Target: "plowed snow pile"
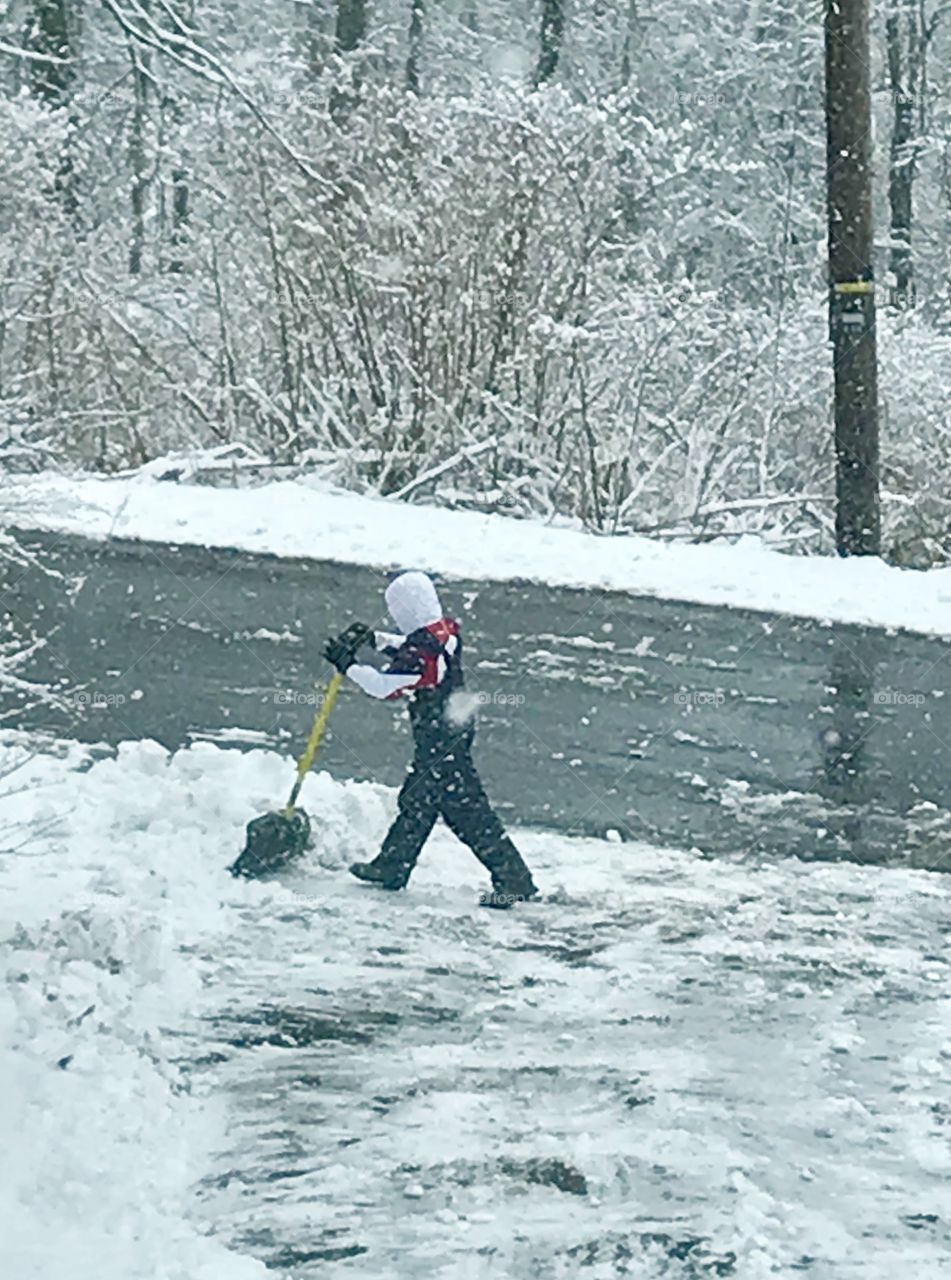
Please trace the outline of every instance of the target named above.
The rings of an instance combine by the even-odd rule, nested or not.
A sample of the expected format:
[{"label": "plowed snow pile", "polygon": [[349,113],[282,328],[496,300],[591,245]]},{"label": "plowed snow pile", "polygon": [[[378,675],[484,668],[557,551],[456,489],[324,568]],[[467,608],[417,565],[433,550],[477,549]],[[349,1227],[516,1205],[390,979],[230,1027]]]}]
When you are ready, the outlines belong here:
[{"label": "plowed snow pile", "polygon": [[342,875],[347,860],[372,854],[395,803],[386,789],[311,776],[303,794],[319,836],[307,864],[271,884],[237,884],[225,873],[250,817],[282,799],[290,766],[272,753],[198,745],[171,756],[153,743],[133,743],[99,759],[72,745],[31,757],[22,740],[6,737],[0,758],[9,772],[0,786],[0,928],[8,998],[0,1011],[0,1130],[4,1167],[0,1232],[3,1274],[18,1280],[244,1280],[262,1276],[584,1278],[814,1275],[939,1280],[951,1249],[951,992],[948,984],[946,879],[937,874],[815,864],[712,862],[698,854],[521,832],[518,837],[547,900],[503,915],[475,907],[483,871],[445,832],[436,835],[405,895],[383,895]]}]

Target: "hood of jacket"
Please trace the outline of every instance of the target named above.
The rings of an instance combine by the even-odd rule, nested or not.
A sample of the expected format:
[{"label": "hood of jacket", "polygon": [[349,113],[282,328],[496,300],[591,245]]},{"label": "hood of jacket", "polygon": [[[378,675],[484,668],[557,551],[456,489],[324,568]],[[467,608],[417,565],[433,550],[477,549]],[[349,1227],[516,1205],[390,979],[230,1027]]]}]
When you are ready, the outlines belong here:
[{"label": "hood of jacket", "polygon": [[418,571],[411,571],[398,575],[385,590],[385,601],[392,618],[401,632],[407,635],[418,629],[439,621],[443,616],[442,607],[434,585],[426,574]]}]

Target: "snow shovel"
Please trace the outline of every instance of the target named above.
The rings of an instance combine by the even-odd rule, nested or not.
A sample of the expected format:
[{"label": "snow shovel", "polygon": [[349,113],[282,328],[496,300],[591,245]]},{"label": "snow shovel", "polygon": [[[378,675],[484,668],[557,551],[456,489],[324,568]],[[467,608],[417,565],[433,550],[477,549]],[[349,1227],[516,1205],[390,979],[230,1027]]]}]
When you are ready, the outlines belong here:
[{"label": "snow shovel", "polygon": [[295,808],[304,778],[312,765],[343,680],[343,674],[335,673],[330,681],[314,720],[307,744],[298,762],[296,779],[287,804],[281,811],[266,813],[250,821],[247,826],[245,847],[229,869],[234,876],[250,879],[274,872],[301,854],[309,846],[311,830],[310,819],[304,811]]}]

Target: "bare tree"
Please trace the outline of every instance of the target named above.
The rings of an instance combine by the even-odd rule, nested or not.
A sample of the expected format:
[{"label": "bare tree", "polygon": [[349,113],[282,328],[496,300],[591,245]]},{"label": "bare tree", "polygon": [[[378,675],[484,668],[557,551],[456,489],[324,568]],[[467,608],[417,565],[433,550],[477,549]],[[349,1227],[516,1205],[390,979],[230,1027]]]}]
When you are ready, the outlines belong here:
[{"label": "bare tree", "polygon": [[411,8],[409,32],[409,48],[406,67],[406,84],[409,91],[418,95],[420,90],[420,68],[424,23],[425,5],[424,0],[411,0]]},{"label": "bare tree", "polygon": [[[165,126],[171,136],[168,149],[172,157],[169,173],[166,198],[163,202],[163,229],[170,251],[163,264],[168,273],[177,273],[183,269],[182,254],[188,231],[190,199],[189,176],[183,139],[187,132],[186,106],[177,78],[171,74],[171,66],[163,82],[162,113]],[[171,38],[186,38],[192,35],[188,0],[163,0],[163,7],[169,15],[171,26]]]},{"label": "bare tree", "polygon": [[[338,55],[353,55],[366,38],[366,0],[338,0],[335,33],[335,48]],[[333,87],[330,105],[332,118],[341,127],[345,125],[358,99],[360,83],[359,70],[355,65],[349,69],[352,88]]]},{"label": "bare tree", "polygon": [[366,0],[338,0],[335,37],[337,52],[348,53],[355,51],[366,37]]},{"label": "bare tree", "polygon": [[629,0],[627,20],[622,48],[621,67],[621,83],[625,86],[631,83],[634,60],[642,44],[647,23],[640,13],[638,7],[638,0]]},{"label": "bare tree", "polygon": [[540,35],[540,53],[533,80],[534,86],[537,88],[551,79],[557,69],[564,34],[565,20],[563,0],[542,0],[542,9]]},{"label": "bare tree", "polygon": [[928,18],[924,0],[888,0],[885,23],[887,63],[892,106],[892,128],[889,156],[890,253],[889,266],[893,279],[890,301],[893,305],[906,306],[914,303],[915,287],[912,245],[914,210],[914,187],[918,158],[926,125],[927,51],[947,5],[942,5]]},{"label": "bare tree", "polygon": [[[34,0],[27,25],[25,47],[36,56],[28,61],[31,90],[52,107],[67,107],[71,101],[75,79],[70,0]],[[78,206],[75,171],[70,140],[68,137],[61,154],[55,185],[55,192],[69,213],[75,216]],[[70,124],[75,127],[76,119],[71,115]]]},{"label": "bare tree", "polygon": [[327,49],[322,21],[324,15],[320,6],[308,0],[296,0],[296,7],[300,12],[298,21],[302,36],[308,72],[314,77],[319,73],[326,59]]},{"label": "bare tree", "polygon": [[140,48],[130,40],[134,102],[131,124],[129,155],[132,172],[130,193],[131,205],[131,236],[129,252],[129,272],[133,275],[141,274],[145,242],[145,224],[146,202],[149,183],[146,165],[146,144],[145,137],[150,85],[150,50]]},{"label": "bare tree", "polygon": [[71,39],[69,0],[34,0],[27,26],[25,47],[39,57],[29,60],[30,84],[34,93],[56,107],[67,104],[74,78]]}]

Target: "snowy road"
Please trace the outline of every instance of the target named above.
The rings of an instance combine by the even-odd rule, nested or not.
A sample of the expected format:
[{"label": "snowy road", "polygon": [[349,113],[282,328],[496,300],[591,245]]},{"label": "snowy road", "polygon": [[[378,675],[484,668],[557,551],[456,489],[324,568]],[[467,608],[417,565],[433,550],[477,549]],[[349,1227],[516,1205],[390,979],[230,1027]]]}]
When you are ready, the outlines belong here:
[{"label": "snowy road", "polygon": [[221,1172],[210,1184],[206,1210],[238,1243],[302,1276],[543,1278],[588,1275],[896,1277],[939,1280],[951,1248],[948,965],[941,948],[947,900],[936,884],[840,869],[714,866],[674,853],[523,839],[542,881],[557,884],[558,902],[497,920],[471,910],[476,877],[461,864],[463,888],[451,884],[461,857],[447,846],[432,850],[413,894],[394,903],[344,883],[299,879],[298,896],[266,894],[242,909],[229,951],[233,989],[210,1077],[233,1095],[237,1121]]},{"label": "snowy road", "polygon": [[[933,637],[877,632],[755,613],[532,585],[450,582],[443,593],[466,626],[470,686],[482,694],[481,762],[492,793],[510,819],[592,836],[613,828],[629,838],[710,851],[754,851],[870,861],[899,860],[923,867],[951,866],[951,644]],[[322,638],[355,617],[379,620],[381,574],[365,568],[141,543],[88,543],[68,536],[30,535],[62,572],[83,585],[68,598],[61,582],[26,574],[7,598],[18,616],[54,633],[34,669],[82,687],[71,713],[32,721],[88,740],[157,739],[172,748],[202,738],[295,751],[309,724],[314,681],[323,678]],[[324,761],[334,774],[398,783],[408,752],[405,725],[353,695],[339,706]]]},{"label": "snowy road", "polygon": [[0,1060],[0,1138],[18,1158],[7,1167],[4,1253],[19,1280],[247,1280],[334,1277],[362,1280],[574,1280],[812,1277],[816,1280],[940,1280],[951,1249],[951,1003],[946,878],[927,872],[743,858],[708,859],[678,851],[525,832],[518,836],[549,900],[503,916],[474,907],[482,870],[446,834],[434,839],[406,895],[388,896],[347,881],[341,864],[374,848],[394,803],[386,789],[311,775],[303,799],[320,821],[318,847],[305,867],[279,884],[237,884],[222,871],[250,810],[264,805],[286,769],[277,755],[198,746],[171,757],[144,743],[124,748],[120,760],[34,759],[0,806],[0,823],[40,821],[25,855],[0,859],[0,918],[10,1003],[0,1008],[7,1050]]}]

